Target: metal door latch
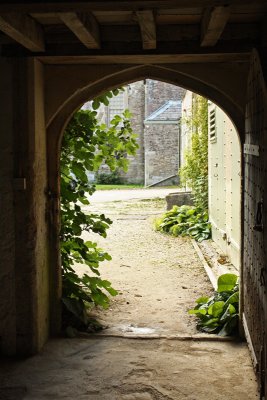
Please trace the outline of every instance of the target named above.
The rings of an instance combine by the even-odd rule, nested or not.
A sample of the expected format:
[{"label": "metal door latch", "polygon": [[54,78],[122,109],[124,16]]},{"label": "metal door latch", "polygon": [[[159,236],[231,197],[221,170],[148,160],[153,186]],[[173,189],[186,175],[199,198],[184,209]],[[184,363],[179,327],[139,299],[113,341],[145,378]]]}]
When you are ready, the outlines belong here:
[{"label": "metal door latch", "polygon": [[253,226],[253,230],[260,232],[264,231],[263,230],[262,213],[263,215],[263,200],[262,200],[257,203],[257,210],[256,214],[255,225]]},{"label": "metal door latch", "polygon": [[265,269],[263,268],[261,268],[260,275],[260,285],[264,287],[266,286],[265,271]]}]

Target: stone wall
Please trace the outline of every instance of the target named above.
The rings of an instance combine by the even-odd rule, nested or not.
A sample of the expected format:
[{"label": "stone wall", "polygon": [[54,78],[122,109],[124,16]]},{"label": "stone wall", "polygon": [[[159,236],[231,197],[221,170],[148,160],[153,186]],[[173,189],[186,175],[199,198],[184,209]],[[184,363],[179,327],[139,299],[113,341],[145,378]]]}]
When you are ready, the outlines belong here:
[{"label": "stone wall", "polygon": [[[179,185],[179,177],[177,176],[180,158],[179,127],[178,120],[175,124],[173,120],[172,123],[154,123],[146,124],[144,133],[145,153],[145,185],[157,184],[160,186],[175,184]],[[146,118],[165,104],[168,100],[181,100],[185,91],[183,88],[160,81],[146,79]],[[170,177],[170,179],[165,179]]]},{"label": "stone wall", "polygon": [[[176,175],[179,167],[179,136],[178,123],[174,124],[154,124],[150,123],[149,127],[143,124],[146,118],[165,104],[168,100],[181,100],[185,90],[179,87],[160,81],[148,79],[135,82],[126,86],[124,94],[125,100],[125,108],[128,108],[132,114],[131,122],[133,131],[138,135],[137,140],[139,147],[135,156],[129,156],[129,167],[126,173],[120,171],[120,175],[124,183],[148,185],[160,182],[159,185],[165,185],[178,184],[179,180],[177,176],[166,181],[162,181],[166,178]],[[106,165],[102,165],[99,172],[106,174],[110,173],[109,169]],[[113,116],[112,100],[110,103],[110,112]],[[104,111],[107,119],[109,112],[107,108]],[[147,140],[144,136],[148,136]]]},{"label": "stone wall", "polygon": [[[18,61],[15,72],[17,83],[16,89],[18,94],[15,99],[16,117],[14,125],[16,161],[14,171],[17,184],[14,194],[16,241],[15,259],[16,277],[16,306],[17,352],[21,354],[31,354],[39,350],[47,339],[49,332],[49,277],[48,242],[46,204],[47,185],[46,138],[43,87],[44,89],[43,74],[43,66],[36,59]],[[25,186],[21,183],[25,180]]]},{"label": "stone wall", "polygon": [[[191,64],[163,65],[159,68],[151,65],[136,67],[121,65],[33,65],[34,59],[6,60],[1,56],[0,92],[1,96],[0,125],[1,144],[0,149],[0,198],[1,242],[0,277],[1,281],[0,308],[0,343],[2,352],[29,355],[39,350],[47,338],[49,313],[51,318],[50,332],[57,335],[60,331],[60,317],[61,275],[59,245],[59,169],[58,160],[60,140],[65,124],[72,113],[89,98],[95,97],[116,85],[120,86],[148,75],[184,84],[214,100],[229,112],[239,129],[243,139],[243,109],[246,97],[244,93],[246,89],[245,81],[247,68],[242,65],[213,63]],[[247,271],[244,281],[254,298],[258,298],[258,293],[254,289],[260,280],[264,280],[265,271],[261,265],[266,265],[266,254],[258,247],[253,251],[253,236],[245,238],[252,246],[247,249],[249,253],[244,255]],[[262,178],[264,187],[266,172],[259,168],[250,177],[250,170],[254,168],[248,159],[246,177],[246,202],[247,212],[245,226],[247,230],[253,228],[254,213],[248,221],[249,212],[255,212],[259,198],[254,186],[249,184]],[[254,316],[256,322],[261,318],[265,325],[266,309],[254,312],[252,303],[246,305],[247,312]],[[251,271],[255,280],[251,281],[250,270],[250,254],[255,267],[259,266],[259,271]],[[45,137],[44,116],[46,116],[48,154],[45,155]],[[259,112],[255,109],[253,123],[257,127]],[[265,165],[263,152],[258,166]],[[248,129],[252,117],[250,112],[247,116]],[[14,75],[12,70],[15,60],[18,64]],[[21,178],[25,178],[27,186],[25,191]],[[50,258],[48,262],[47,252],[48,241]],[[265,338],[261,336],[259,343],[265,343]],[[263,263],[257,264],[257,254]],[[266,134],[265,130],[263,135],[258,135],[261,140]],[[44,69],[44,85],[41,81]],[[48,299],[51,303],[50,311],[48,307]],[[46,281],[50,274],[50,284]],[[45,89],[45,94],[43,99],[43,85]],[[255,235],[264,235],[256,231]],[[48,181],[46,176],[48,170]]]},{"label": "stone wall", "polygon": [[129,156],[130,163],[129,168],[127,173],[121,173],[123,180],[127,183],[140,184],[144,184],[144,130],[145,106],[144,108],[145,100],[145,90],[144,81],[138,81],[127,86],[128,96],[128,107],[132,114],[131,122],[133,131],[135,133],[138,135],[137,140],[139,147],[135,156]]},{"label": "stone wall", "polygon": [[[173,184],[178,184],[179,180],[177,174],[179,166],[179,133],[178,124],[150,124],[145,127],[144,147],[145,145],[145,186],[159,183],[161,186]],[[166,181],[162,181],[167,178],[171,178]]]},{"label": "stone wall", "polygon": [[146,118],[152,113],[162,106],[166,101],[171,100],[181,100],[185,92],[185,89],[175,85],[170,84],[166,82],[149,79],[146,80]]},{"label": "stone wall", "polygon": [[0,352],[9,355],[16,354],[29,355],[39,351],[48,338],[49,332],[49,289],[48,240],[46,206],[47,174],[46,153],[46,137],[43,86],[43,66],[37,60],[18,60],[8,61],[1,59],[1,66],[0,90],[2,98],[0,116],[0,135],[1,139],[0,158],[1,183],[0,190],[0,212],[1,230],[4,234],[0,242],[1,259],[0,266],[1,289],[0,296]]},{"label": "stone wall", "polygon": [[133,113],[132,122],[132,127],[134,132],[138,134],[138,140],[139,148],[135,157],[130,157],[131,162],[127,173],[122,175],[127,183],[140,183],[146,185],[154,184],[161,181],[160,185],[178,184],[180,179],[176,176],[166,181],[164,179],[177,174],[179,163],[179,137],[178,124],[154,124],[144,125],[144,120],[152,113],[157,110],[170,100],[180,100],[185,90],[174,85],[169,84],[165,82],[148,79],[144,81],[139,81],[128,85],[128,109]]},{"label": "stone wall", "polygon": [[0,200],[0,224],[2,233],[0,243],[0,251],[1,255],[0,262],[0,279],[1,283],[0,300],[0,352],[10,355],[15,354],[16,350],[16,327],[15,266],[15,252],[14,254],[15,240],[14,209],[13,204],[13,178],[14,174],[13,167],[14,163],[13,136],[13,123],[12,119],[14,115],[12,94],[13,90],[13,80],[12,69],[9,62],[2,58],[0,62],[1,73],[0,76],[0,91],[2,98],[0,113],[0,137],[1,141],[0,152],[0,169],[1,173]]}]

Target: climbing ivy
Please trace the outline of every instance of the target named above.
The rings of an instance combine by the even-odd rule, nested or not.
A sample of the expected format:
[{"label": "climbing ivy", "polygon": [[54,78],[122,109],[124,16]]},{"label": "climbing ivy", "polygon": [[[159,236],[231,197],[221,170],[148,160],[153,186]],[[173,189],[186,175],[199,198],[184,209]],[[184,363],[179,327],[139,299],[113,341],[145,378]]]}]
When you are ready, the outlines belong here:
[{"label": "climbing ivy", "polygon": [[[98,248],[97,244],[91,241],[87,241],[81,236],[85,232],[94,232],[106,238],[106,232],[112,221],[103,214],[92,213],[88,214],[84,211],[83,207],[89,204],[88,197],[94,193],[96,187],[88,181],[88,171],[97,171],[103,162],[113,171],[118,168],[127,171],[128,163],[127,154],[134,155],[137,148],[136,135],[133,134],[130,122],[131,113],[126,109],[122,116],[115,115],[108,127],[98,122],[96,109],[103,103],[108,106],[109,99],[119,92],[116,90],[93,100],[93,110],[80,110],[75,113],[68,125],[63,137],[60,162],[61,170],[61,255],[62,263],[63,301],[65,311],[71,312],[80,322],[81,326],[87,326],[87,317],[85,311],[85,305],[99,305],[107,309],[109,302],[108,294],[113,295],[118,294],[112,287],[110,282],[101,278],[98,268],[100,262],[111,259],[109,254]],[[78,263],[88,266],[88,273],[79,274],[74,266]]]},{"label": "climbing ivy", "polygon": [[189,186],[192,190],[196,207],[206,210],[208,207],[208,100],[198,95],[193,95],[192,113],[190,118],[186,119],[185,122],[192,131],[191,142],[190,146],[185,152],[185,163],[181,168],[179,172],[182,185]]}]

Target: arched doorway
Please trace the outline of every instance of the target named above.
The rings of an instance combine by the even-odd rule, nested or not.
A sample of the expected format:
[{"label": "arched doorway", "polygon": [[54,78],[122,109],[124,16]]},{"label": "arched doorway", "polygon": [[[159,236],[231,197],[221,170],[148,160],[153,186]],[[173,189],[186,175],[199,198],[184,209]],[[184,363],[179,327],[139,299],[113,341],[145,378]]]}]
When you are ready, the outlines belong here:
[{"label": "arched doorway", "polygon": [[[58,240],[59,226],[59,155],[61,139],[64,129],[75,110],[79,108],[85,101],[92,99],[106,91],[140,79],[151,78],[160,80],[187,88],[207,97],[219,105],[230,117],[238,130],[241,142],[243,141],[243,112],[241,104],[244,99],[241,92],[236,92],[233,88],[247,71],[246,66],[232,67],[209,65],[210,72],[203,66],[168,66],[142,65],[134,67],[112,67],[118,71],[111,73],[109,68],[103,67],[99,72],[96,68],[92,69],[104,76],[95,78],[93,82],[85,84],[88,80],[87,75],[92,67],[82,67],[82,75],[76,75],[75,70],[70,70],[70,78],[75,73],[74,81],[68,88],[69,96],[66,100],[64,91],[54,103],[54,109],[48,105],[48,124],[47,128],[48,136],[48,164],[49,186],[52,197],[50,198],[53,217],[51,221],[51,240],[50,257],[52,269],[52,287],[50,303],[52,312],[51,321],[52,331],[57,332],[60,326],[60,295],[61,279]],[[66,82],[59,79],[59,70],[55,68],[57,81],[50,79],[54,94],[55,84],[61,87]],[[230,72],[232,68],[232,80],[225,87],[226,71]],[[49,66],[48,71],[50,76],[52,72]]]}]

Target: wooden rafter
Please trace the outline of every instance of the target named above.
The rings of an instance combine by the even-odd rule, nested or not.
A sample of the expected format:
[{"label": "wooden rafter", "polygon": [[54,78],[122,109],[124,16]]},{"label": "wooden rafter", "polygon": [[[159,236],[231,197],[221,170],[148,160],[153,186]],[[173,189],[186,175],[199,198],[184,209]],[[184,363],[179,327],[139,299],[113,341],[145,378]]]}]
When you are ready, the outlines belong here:
[{"label": "wooden rafter", "polygon": [[61,19],[65,24],[78,38],[87,48],[92,49],[98,49],[101,47],[100,40],[99,27],[97,22],[93,14],[89,13],[79,13],[70,12],[66,13],[59,13]]},{"label": "wooden rafter", "polygon": [[155,49],[156,47],[156,29],[155,18],[152,10],[145,10],[143,11],[138,11],[136,12],[136,16],[138,20],[141,32],[142,37],[143,49]]},{"label": "wooden rafter", "polygon": [[90,11],[103,10],[111,11],[122,10],[137,11],[141,9],[154,9],[159,8],[172,9],[199,7],[206,7],[204,8],[222,6],[226,3],[230,5],[243,6],[247,5],[252,6],[257,5],[264,6],[265,0],[227,0],[227,2],[224,0],[167,0],[121,0],[114,1],[108,0],[83,1],[79,0],[73,1],[74,0],[58,1],[42,1],[44,0],[26,1],[22,2],[18,0],[2,0],[0,6],[0,12],[10,12],[16,10],[16,11],[33,13],[36,12],[74,12],[81,11],[86,12]]},{"label": "wooden rafter", "polygon": [[44,51],[45,49],[43,31],[41,25],[36,22],[33,18],[24,14],[11,13],[7,14],[0,15],[0,30],[17,42],[23,46],[31,51],[36,52]]},{"label": "wooden rafter", "polygon": [[206,9],[203,16],[201,26],[201,47],[210,46],[214,46],[218,41],[226,25],[230,15],[230,6],[220,6],[210,9]]}]

